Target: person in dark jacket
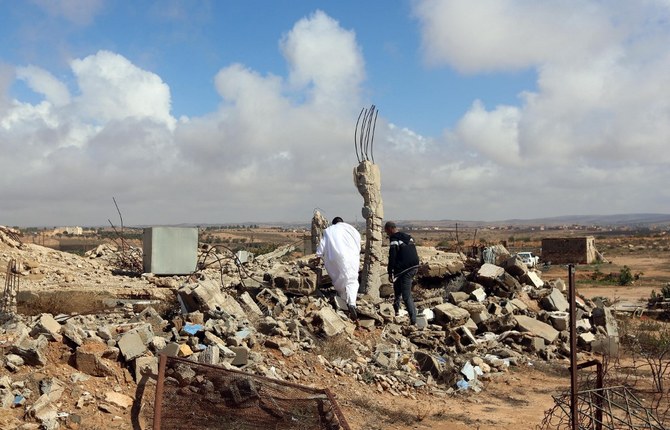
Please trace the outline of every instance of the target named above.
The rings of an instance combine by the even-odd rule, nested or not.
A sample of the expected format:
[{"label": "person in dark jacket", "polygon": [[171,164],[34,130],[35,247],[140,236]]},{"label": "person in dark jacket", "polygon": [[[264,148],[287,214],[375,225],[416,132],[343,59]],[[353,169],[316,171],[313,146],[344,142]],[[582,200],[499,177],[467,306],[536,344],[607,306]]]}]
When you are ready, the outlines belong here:
[{"label": "person in dark jacket", "polygon": [[419,260],[415,244],[413,239],[409,234],[398,231],[396,224],[390,221],[385,224],[385,231],[389,238],[390,242],[388,268],[389,281],[393,283],[394,289],[394,308],[397,316],[402,298],[409,314],[411,324],[416,324],[416,310],[411,293],[412,281],[418,270]]}]

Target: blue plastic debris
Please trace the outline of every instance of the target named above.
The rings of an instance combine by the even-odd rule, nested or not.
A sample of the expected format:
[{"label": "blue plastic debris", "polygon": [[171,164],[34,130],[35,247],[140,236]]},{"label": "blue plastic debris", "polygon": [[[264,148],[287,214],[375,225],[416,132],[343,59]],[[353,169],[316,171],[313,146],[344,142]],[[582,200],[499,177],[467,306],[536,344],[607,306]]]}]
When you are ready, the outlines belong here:
[{"label": "blue plastic debris", "polygon": [[469,386],[468,382],[463,379],[460,379],[456,384],[458,389],[461,390],[466,390],[470,387]]},{"label": "blue plastic debris", "polygon": [[199,324],[186,323],[182,330],[191,335],[195,335],[197,332],[202,331],[204,330],[204,326]]}]

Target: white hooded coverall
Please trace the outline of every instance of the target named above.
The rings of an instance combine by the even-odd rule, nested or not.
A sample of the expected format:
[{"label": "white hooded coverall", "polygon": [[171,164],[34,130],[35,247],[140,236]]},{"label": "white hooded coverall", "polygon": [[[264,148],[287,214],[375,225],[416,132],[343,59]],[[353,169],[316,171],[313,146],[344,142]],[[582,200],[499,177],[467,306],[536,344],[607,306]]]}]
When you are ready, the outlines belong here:
[{"label": "white hooded coverall", "polygon": [[352,226],[342,221],[325,229],[321,240],[317,248],[316,254],[323,259],[325,268],[328,273],[339,296],[345,300],[348,306],[356,306],[356,300],[359,287],[358,276],[360,260],[361,240],[360,233]]}]

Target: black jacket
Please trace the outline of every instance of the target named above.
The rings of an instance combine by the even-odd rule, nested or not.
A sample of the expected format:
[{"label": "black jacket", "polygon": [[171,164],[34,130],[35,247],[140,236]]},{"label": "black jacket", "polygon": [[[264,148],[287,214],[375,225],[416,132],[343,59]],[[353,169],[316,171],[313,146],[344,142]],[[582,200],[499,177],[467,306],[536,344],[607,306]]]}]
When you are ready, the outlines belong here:
[{"label": "black jacket", "polygon": [[390,238],[390,243],[388,267],[388,275],[398,275],[402,272],[419,264],[419,260],[415,244],[413,239],[409,234],[402,232],[395,232]]}]

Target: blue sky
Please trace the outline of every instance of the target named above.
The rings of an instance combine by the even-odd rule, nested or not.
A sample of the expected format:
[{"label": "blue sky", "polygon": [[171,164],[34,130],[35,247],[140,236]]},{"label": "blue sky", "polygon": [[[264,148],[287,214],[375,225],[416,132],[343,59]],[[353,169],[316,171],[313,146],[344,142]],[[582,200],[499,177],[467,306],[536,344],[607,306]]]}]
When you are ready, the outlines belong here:
[{"label": "blue sky", "polygon": [[116,213],[110,198],[115,195],[129,224],[309,220],[314,207],[323,208],[329,216],[359,217],[362,201],[350,179],[354,165],[353,130],[359,110],[374,103],[380,111],[375,158],[380,166],[387,218],[492,220],[564,215],[670,211],[667,187],[648,186],[668,183],[670,124],[669,31],[670,5],[667,0],[599,1],[462,0],[368,1],[206,1],[0,0],[0,225],[103,224]]}]

